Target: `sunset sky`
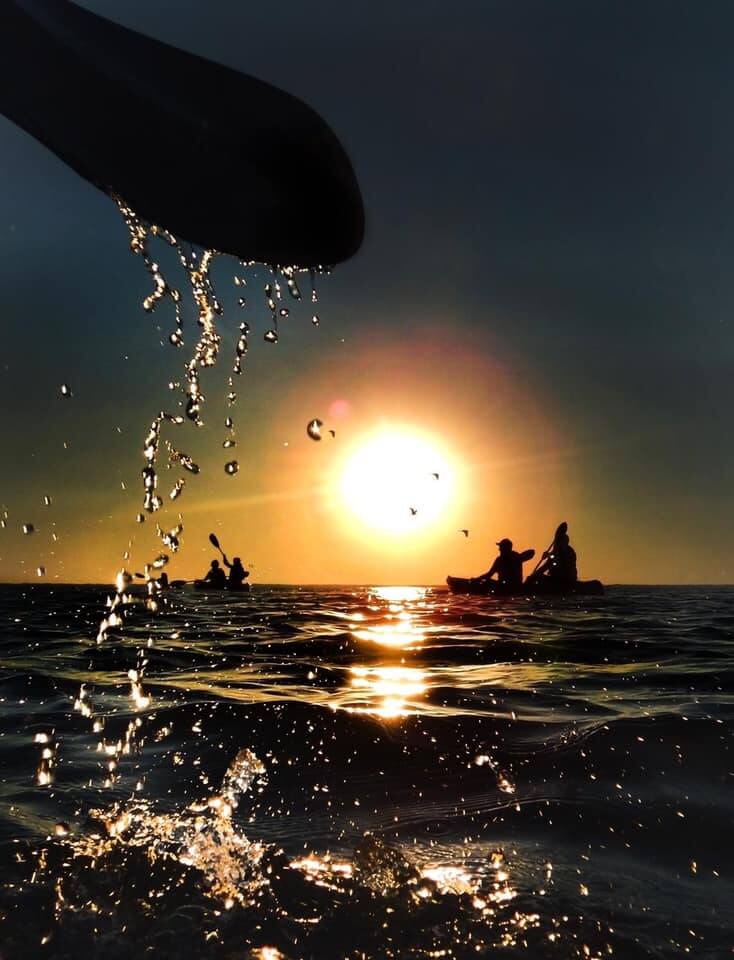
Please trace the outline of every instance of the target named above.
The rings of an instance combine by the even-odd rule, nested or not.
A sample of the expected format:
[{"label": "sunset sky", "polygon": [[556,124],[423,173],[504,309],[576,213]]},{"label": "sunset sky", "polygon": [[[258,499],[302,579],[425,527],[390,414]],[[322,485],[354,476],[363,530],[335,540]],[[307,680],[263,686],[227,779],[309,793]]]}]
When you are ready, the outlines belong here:
[{"label": "sunset sky", "polygon": [[[560,520],[567,520],[582,576],[627,583],[728,583],[734,581],[734,329],[734,124],[734,92],[729,49],[734,10],[727,4],[539,2],[387,3],[233,4],[94,0],[84,5],[129,26],[268,80],[310,102],[334,128],[352,158],[365,198],[368,231],[362,252],[318,283],[320,326],[312,326],[310,303],[293,308],[276,346],[263,342],[269,313],[251,282],[247,318],[254,330],[234,412],[240,473],[225,476],[225,388],[240,318],[231,262],[214,268],[225,307],[221,367],[203,375],[205,429],[186,425],[167,435],[202,466],[166,518],[184,514],[183,548],[170,565],[170,577],[200,576],[214,555],[206,535],[215,530],[227,552],[242,555],[255,581],[308,583],[433,583],[486,570],[501,536],[542,551]],[[171,403],[168,381],[180,377],[185,354],[167,345],[173,319],[165,307],[151,319],[139,306],[150,285],[113,204],[20,130],[0,118],[0,262],[2,458],[0,504],[8,510],[7,528],[0,531],[0,580],[34,580],[40,563],[51,581],[111,581],[133,536],[131,567],[138,570],[156,548],[151,517],[140,527],[142,443],[153,415]],[[406,523],[391,531],[371,525],[368,490],[345,489],[345,473],[373,439],[400,436],[440,462],[436,481],[420,460],[414,503],[405,502]],[[305,432],[312,417],[336,432],[314,443]],[[160,471],[163,495],[179,473]]]}]

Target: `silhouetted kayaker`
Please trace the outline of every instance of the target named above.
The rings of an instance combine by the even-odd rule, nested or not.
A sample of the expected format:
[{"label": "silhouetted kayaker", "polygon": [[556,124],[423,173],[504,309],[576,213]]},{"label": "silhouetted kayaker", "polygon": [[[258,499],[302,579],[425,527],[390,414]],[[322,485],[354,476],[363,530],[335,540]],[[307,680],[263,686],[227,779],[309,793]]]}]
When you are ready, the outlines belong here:
[{"label": "silhouetted kayaker", "polygon": [[225,571],[221,568],[218,559],[212,560],[210,568],[202,582],[208,584],[215,589],[224,589],[226,585],[226,576]]},{"label": "silhouetted kayaker", "polygon": [[570,544],[570,539],[567,532],[567,525],[564,523],[559,526],[550,549],[543,554],[543,561],[530,579],[545,577],[558,584],[565,584],[576,583],[578,577],[576,552]]},{"label": "silhouetted kayaker", "polygon": [[496,573],[498,586],[504,590],[511,591],[520,590],[523,582],[523,573],[522,566],[524,562],[532,558],[534,551],[530,550],[519,553],[513,550],[513,542],[506,537],[496,543],[499,548],[499,554],[488,571],[474,579],[479,580],[490,580]]},{"label": "silhouetted kayaker", "polygon": [[231,590],[240,590],[250,585],[245,585],[244,581],[249,575],[249,571],[245,570],[239,557],[234,557],[231,565],[228,561],[224,554],[223,559],[225,566],[229,568],[228,587]]}]

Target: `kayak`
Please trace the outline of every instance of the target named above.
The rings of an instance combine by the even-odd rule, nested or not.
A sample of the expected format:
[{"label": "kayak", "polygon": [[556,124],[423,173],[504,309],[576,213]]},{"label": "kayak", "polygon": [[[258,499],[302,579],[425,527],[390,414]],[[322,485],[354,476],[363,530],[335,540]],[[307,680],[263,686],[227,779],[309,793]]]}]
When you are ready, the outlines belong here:
[{"label": "kayak", "polygon": [[520,590],[512,591],[500,588],[496,581],[480,580],[448,576],[446,580],[450,593],[490,596],[558,596],[581,595],[604,595],[604,585],[598,580],[578,581],[570,585],[559,585],[548,579],[537,580],[532,584],[524,584]]},{"label": "kayak", "polygon": [[228,586],[224,587],[215,587],[204,581],[194,581],[194,589],[199,590],[213,592],[247,592],[251,589],[249,584],[244,584],[240,587],[234,588]]},{"label": "kayak", "polygon": [[229,592],[234,593],[249,592],[250,588],[250,583],[244,583],[239,587],[233,588],[229,586],[217,587],[204,580],[195,580],[192,585],[189,581],[174,581],[170,586],[179,587],[190,585],[196,590],[212,592]]}]

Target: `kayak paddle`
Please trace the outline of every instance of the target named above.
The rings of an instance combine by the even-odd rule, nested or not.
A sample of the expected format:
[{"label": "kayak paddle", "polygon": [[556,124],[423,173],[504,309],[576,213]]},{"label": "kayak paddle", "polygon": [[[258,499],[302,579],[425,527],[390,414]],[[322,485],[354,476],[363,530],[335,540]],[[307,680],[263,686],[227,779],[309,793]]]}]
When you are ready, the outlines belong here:
[{"label": "kayak paddle", "polygon": [[209,540],[214,547],[219,551],[224,559],[225,555],[220,545],[219,541],[217,537],[214,533],[210,533]]},{"label": "kayak paddle", "polygon": [[301,100],[265,82],[121,26],[68,0],[2,0],[2,55],[0,59],[0,111],[92,184],[132,208],[141,220],[161,226],[186,241],[249,261],[306,268],[336,264],[351,257],[361,247],[364,231],[364,211],[358,184],[348,155],[327,123]]}]

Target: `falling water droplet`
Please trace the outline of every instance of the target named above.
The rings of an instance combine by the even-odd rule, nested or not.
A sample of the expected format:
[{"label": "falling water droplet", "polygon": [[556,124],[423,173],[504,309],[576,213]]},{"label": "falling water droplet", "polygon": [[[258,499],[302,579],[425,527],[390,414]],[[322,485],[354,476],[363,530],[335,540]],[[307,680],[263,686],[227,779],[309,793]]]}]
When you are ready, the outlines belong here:
[{"label": "falling water droplet", "polygon": [[43,500],[45,506],[50,506],[52,502],[52,498],[48,495],[44,495]]},{"label": "falling water droplet", "polygon": [[230,438],[224,440],[222,445],[225,449],[233,447],[236,445],[236,441]]},{"label": "falling water droplet", "polygon": [[229,475],[234,475],[238,472],[239,468],[238,461],[234,460],[225,463],[224,468],[225,472]]},{"label": "falling water droplet", "polygon": [[319,326],[320,322],[319,316],[315,313],[312,317],[312,321],[311,321],[314,326]]},{"label": "falling water droplet", "polygon": [[232,417],[227,417],[225,420],[225,427],[228,429],[232,429],[233,425],[233,421]]},{"label": "falling water droplet", "polygon": [[63,383],[60,388],[61,395],[70,399],[73,395],[71,389],[68,385],[69,384]]},{"label": "falling water droplet", "polygon": [[264,341],[271,343],[277,343],[278,339],[278,334],[276,330],[270,328],[264,335]]},{"label": "falling water droplet", "polygon": [[316,418],[308,423],[306,428],[308,436],[313,440],[318,441],[322,440],[321,429],[323,426],[323,422]]},{"label": "falling water droplet", "polygon": [[45,566],[41,565],[37,567],[37,576],[40,578],[44,577],[46,572]]},{"label": "falling water droplet", "polygon": [[179,347],[183,346],[184,342],[183,337],[180,330],[177,329],[170,334],[169,339],[170,343],[175,346]]},{"label": "falling water droplet", "polygon": [[25,523],[22,528],[24,534],[29,535],[34,533],[35,531],[34,525],[31,523]]},{"label": "falling water droplet", "polygon": [[145,515],[141,512],[139,512],[136,516],[136,522],[141,524],[145,522]]}]

